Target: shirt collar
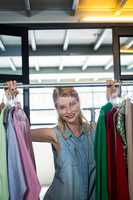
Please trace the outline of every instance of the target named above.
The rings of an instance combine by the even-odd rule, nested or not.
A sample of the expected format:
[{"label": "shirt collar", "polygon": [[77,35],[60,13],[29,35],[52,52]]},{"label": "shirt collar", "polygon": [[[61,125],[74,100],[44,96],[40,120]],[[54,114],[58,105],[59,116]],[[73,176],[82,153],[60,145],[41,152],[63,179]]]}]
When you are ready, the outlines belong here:
[{"label": "shirt collar", "polygon": [[[63,136],[66,140],[67,139],[71,137],[75,137],[74,136],[70,128],[67,126],[65,129],[64,133],[63,131]],[[81,128],[81,135],[86,133],[87,131],[86,124],[83,124]],[[80,137],[80,136],[79,135],[79,137]]]}]

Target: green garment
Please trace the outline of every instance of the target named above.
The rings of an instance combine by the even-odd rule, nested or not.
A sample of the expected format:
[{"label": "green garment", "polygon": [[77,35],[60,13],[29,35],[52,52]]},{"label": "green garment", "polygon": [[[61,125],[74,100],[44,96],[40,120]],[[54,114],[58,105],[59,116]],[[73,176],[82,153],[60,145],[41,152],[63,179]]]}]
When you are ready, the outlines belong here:
[{"label": "green garment", "polygon": [[8,200],[9,198],[8,184],[7,169],[7,157],[6,142],[6,134],[3,124],[3,115],[5,108],[4,108],[1,113],[0,116],[0,200]]},{"label": "green garment", "polygon": [[124,151],[125,155],[124,154],[126,161],[127,159],[127,150],[128,148],[126,135],[125,120],[125,115],[126,101],[124,100],[119,107],[117,121],[117,128],[118,132],[120,135],[122,139]]},{"label": "green garment", "polygon": [[107,163],[107,158],[106,135],[105,117],[105,114],[112,109],[112,104],[109,102],[101,108],[100,113],[98,120],[96,129],[95,144],[95,150],[96,168],[96,200],[108,200],[108,180]]}]

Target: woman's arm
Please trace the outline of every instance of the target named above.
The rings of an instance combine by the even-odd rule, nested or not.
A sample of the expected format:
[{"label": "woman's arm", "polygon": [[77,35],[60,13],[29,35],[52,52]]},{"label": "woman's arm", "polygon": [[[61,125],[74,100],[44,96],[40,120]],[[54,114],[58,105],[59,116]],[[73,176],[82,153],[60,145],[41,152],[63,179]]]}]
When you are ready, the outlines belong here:
[{"label": "woman's arm", "polygon": [[37,129],[32,129],[30,130],[33,143],[34,142],[48,142],[54,144],[54,143],[58,143],[56,136],[54,133],[52,128],[41,128]]},{"label": "woman's arm", "polygon": [[48,142],[53,144],[57,152],[59,152],[60,148],[60,144],[58,142],[56,135],[55,136],[54,132],[52,128],[42,128],[38,129],[32,129],[30,130],[33,143],[34,142]]}]

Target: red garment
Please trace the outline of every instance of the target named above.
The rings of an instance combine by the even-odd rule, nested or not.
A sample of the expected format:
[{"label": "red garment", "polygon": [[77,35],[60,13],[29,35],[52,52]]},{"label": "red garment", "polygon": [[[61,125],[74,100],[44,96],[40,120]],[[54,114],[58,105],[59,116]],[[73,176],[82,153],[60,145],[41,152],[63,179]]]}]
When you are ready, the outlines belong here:
[{"label": "red garment", "polygon": [[[117,131],[116,134],[116,161],[117,171],[117,175],[116,180],[117,178],[117,200],[121,200],[121,199],[125,200],[129,200],[130,199],[129,197],[128,182],[127,178],[126,165],[124,157],[124,150],[121,136],[120,135]],[[114,117],[115,123],[117,122],[117,113]]]},{"label": "red garment", "polygon": [[116,110],[114,107],[112,110],[107,113],[106,120],[107,137],[107,155],[108,171],[108,190],[109,198],[107,199],[112,200],[117,200],[116,195],[117,191],[116,188],[117,190],[116,183],[116,166],[115,149],[115,139],[114,128],[113,119],[113,115],[116,111]]},{"label": "red garment", "polygon": [[117,131],[116,133],[115,123],[117,122],[117,110],[118,109],[114,108],[112,110],[108,112],[106,118],[107,138],[107,151],[108,171],[108,186],[109,200],[129,200],[129,196],[128,185],[126,169],[126,165],[124,157],[124,150],[122,140],[120,135]]}]

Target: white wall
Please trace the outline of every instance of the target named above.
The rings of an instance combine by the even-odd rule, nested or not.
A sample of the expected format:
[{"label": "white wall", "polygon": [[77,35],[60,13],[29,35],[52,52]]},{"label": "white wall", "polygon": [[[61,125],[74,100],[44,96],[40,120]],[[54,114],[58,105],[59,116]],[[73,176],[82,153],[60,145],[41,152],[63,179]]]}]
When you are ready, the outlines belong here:
[{"label": "white wall", "polygon": [[53,155],[52,151],[51,144],[47,143],[34,142],[33,145],[34,152],[36,164],[37,170],[37,174],[39,178],[40,182],[42,186],[49,186],[51,183],[53,179],[55,170],[54,169]]}]

